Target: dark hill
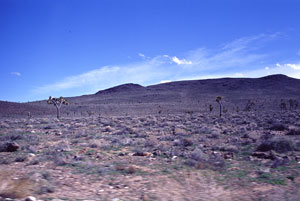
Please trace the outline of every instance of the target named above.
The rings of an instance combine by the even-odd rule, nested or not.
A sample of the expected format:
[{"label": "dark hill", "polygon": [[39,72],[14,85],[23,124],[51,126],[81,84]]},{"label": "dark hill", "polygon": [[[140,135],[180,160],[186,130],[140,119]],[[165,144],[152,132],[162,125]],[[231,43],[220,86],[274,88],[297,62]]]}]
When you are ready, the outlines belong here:
[{"label": "dark hill", "polygon": [[104,90],[102,90],[96,93],[96,95],[104,94],[115,93],[131,93],[140,92],[146,89],[142,86],[137,84],[129,83],[130,84],[125,84],[114,87]]},{"label": "dark hill", "polygon": [[[132,113],[137,114],[177,112],[190,111],[207,111],[210,103],[217,108],[215,100],[216,96],[223,96],[223,106],[230,111],[245,110],[250,103],[253,110],[261,111],[270,110],[280,110],[279,104],[283,101],[287,103],[289,99],[294,99],[299,101],[300,95],[300,80],[283,75],[271,75],[260,78],[227,78],[170,82],[170,83],[159,84],[145,87],[137,84],[126,84],[99,91],[95,94],[66,98],[70,101],[71,105],[62,109],[69,114],[84,115],[92,111],[97,114],[112,115],[128,114]],[[31,111],[38,114],[53,112],[54,106],[47,106],[45,101],[39,101],[30,103],[18,104],[6,108],[5,104],[0,105],[0,109],[1,113],[10,113],[12,110],[15,113],[24,113],[24,111]]]}]

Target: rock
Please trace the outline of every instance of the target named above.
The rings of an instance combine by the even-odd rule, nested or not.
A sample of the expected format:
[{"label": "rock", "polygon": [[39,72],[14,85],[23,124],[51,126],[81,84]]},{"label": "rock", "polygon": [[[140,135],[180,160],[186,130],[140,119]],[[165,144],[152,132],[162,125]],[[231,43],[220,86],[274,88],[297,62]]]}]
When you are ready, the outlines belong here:
[{"label": "rock", "polygon": [[224,159],[228,159],[227,160],[229,159],[230,160],[234,158],[234,156],[232,152],[228,153],[225,153],[224,155]]},{"label": "rock", "polygon": [[148,152],[137,152],[132,155],[134,156],[146,156],[147,157],[152,156],[152,154]]},{"label": "rock", "polygon": [[123,200],[118,198],[114,198],[110,201],[123,201]]},{"label": "rock", "polygon": [[270,173],[270,168],[262,168],[264,167],[260,168],[257,172],[257,174],[262,175],[263,174]]},{"label": "rock", "polygon": [[0,144],[0,152],[13,152],[17,151],[20,147],[16,142],[7,142],[3,144]]},{"label": "rock", "polygon": [[36,198],[32,196],[28,196],[25,200],[26,201],[37,201],[37,199]]},{"label": "rock", "polygon": [[181,128],[175,128],[173,132],[174,135],[188,135],[188,134],[186,130]]},{"label": "rock", "polygon": [[277,158],[273,152],[271,151],[267,152],[254,152],[252,155],[252,156],[263,159],[268,159],[275,160]]},{"label": "rock", "polygon": [[46,130],[53,129],[53,127],[51,126],[45,126],[44,129]]}]

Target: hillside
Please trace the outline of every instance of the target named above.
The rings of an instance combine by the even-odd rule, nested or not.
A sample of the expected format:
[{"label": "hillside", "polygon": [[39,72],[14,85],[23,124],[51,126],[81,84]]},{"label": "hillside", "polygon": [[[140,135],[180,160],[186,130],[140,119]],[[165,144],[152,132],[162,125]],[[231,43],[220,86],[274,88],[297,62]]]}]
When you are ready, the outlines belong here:
[{"label": "hillside", "polygon": [[[95,114],[109,115],[146,114],[175,112],[200,111],[207,111],[210,104],[217,107],[215,100],[216,96],[222,96],[224,108],[229,111],[246,110],[250,103],[252,110],[279,110],[282,99],[288,107],[288,100],[291,99],[299,100],[300,96],[300,80],[283,75],[271,75],[260,78],[229,78],[200,80],[180,81],[161,84],[144,87],[137,84],[126,84],[99,91],[94,94],[66,98],[70,101],[71,105],[63,108],[63,112],[69,115],[86,115],[91,112]],[[53,113],[53,106],[46,105],[44,100],[35,102],[18,104],[20,103],[16,103],[2,102],[0,106],[1,114],[23,114],[29,111],[34,114],[48,114]]]}]

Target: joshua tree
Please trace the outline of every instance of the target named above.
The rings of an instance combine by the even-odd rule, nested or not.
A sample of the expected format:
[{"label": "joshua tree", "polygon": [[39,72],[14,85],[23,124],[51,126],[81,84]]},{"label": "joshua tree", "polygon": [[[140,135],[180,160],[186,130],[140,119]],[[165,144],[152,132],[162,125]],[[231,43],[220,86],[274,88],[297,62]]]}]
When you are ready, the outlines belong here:
[{"label": "joshua tree", "polygon": [[30,120],[32,116],[31,112],[28,112],[27,115]]},{"label": "joshua tree", "polygon": [[219,105],[220,111],[220,118],[222,115],[222,97],[220,96],[219,95],[216,99],[216,101]]},{"label": "joshua tree", "polygon": [[254,102],[250,100],[249,99],[244,110],[249,112],[250,111],[255,107],[255,102]]},{"label": "joshua tree", "polygon": [[209,111],[212,112],[213,111],[213,107],[210,103],[209,107]]},{"label": "joshua tree", "polygon": [[290,108],[291,112],[293,110],[297,110],[298,104],[299,104],[297,100],[293,99],[291,99],[289,100]]},{"label": "joshua tree", "polygon": [[65,99],[62,97],[58,98],[52,97],[50,96],[47,102],[48,104],[52,104],[56,107],[57,113],[57,117],[59,120],[60,116],[60,109],[62,105],[62,104],[67,105],[69,105],[69,102]]},{"label": "joshua tree", "polygon": [[286,111],[287,109],[286,104],[282,98],[281,100],[280,107],[281,111]]},{"label": "joshua tree", "polygon": [[94,112],[90,111],[87,111],[88,116],[90,116],[94,115]]}]

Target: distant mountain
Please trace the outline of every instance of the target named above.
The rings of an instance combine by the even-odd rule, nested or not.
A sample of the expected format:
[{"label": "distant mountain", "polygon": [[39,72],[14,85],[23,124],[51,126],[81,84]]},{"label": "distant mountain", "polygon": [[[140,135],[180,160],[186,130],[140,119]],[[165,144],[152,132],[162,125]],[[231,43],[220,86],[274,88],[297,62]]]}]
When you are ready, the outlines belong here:
[{"label": "distant mountain", "polygon": [[50,114],[54,112],[50,111],[47,107],[40,106],[35,104],[23,103],[19,103],[4,101],[0,101],[0,116],[7,116],[22,115],[27,116],[29,112],[33,114],[43,115],[44,114]]},{"label": "distant mountain", "polygon": [[98,95],[108,93],[126,93],[137,92],[145,90],[145,87],[142,86],[137,84],[129,83],[130,84],[125,84],[114,87],[108,89],[102,90],[96,93]]},{"label": "distant mountain", "polygon": [[[250,102],[253,110],[278,110],[281,101],[288,103],[289,99],[300,100],[300,80],[278,74],[280,75],[272,75],[260,78],[227,78],[199,80],[179,81],[153,85],[145,87],[140,85],[131,83],[122,85],[99,91],[95,94],[67,98],[71,104],[67,107],[63,107],[64,113],[79,115],[84,115],[92,111],[101,115],[138,114],[144,114],[162,112],[202,111],[207,111],[208,105],[211,104],[217,107],[215,100],[216,96],[223,96],[223,106],[233,111],[238,109],[244,110]],[[7,102],[0,104],[0,114],[24,114],[25,111],[30,111],[37,114],[49,114],[54,112],[53,106],[47,105],[45,101],[37,101],[37,102],[17,104]]]}]

